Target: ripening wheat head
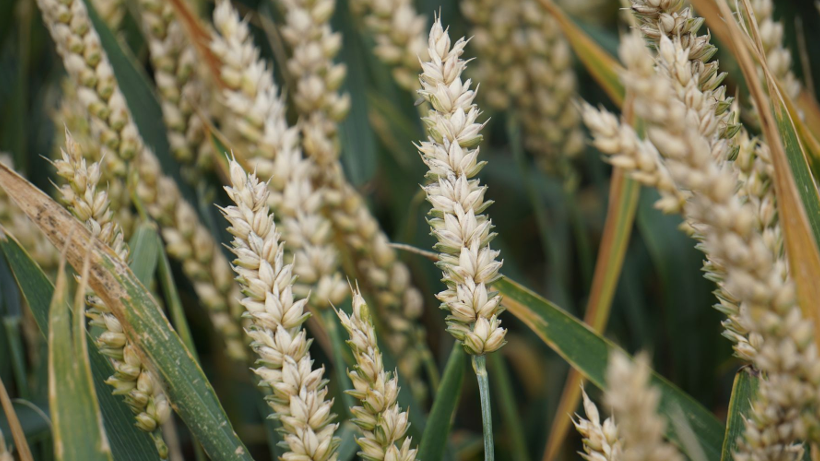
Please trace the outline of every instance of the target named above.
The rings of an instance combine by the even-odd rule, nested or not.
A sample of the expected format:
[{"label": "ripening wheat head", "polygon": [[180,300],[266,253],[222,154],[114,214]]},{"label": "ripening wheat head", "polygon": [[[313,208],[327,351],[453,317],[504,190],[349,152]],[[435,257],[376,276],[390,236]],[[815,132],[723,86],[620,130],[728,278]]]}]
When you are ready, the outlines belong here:
[{"label": "ripening wheat head", "polygon": [[[128,340],[119,321],[99,297],[90,292],[87,297],[88,309],[85,314],[91,319],[91,324],[104,330],[96,342],[99,349],[112,363],[115,373],[105,381],[114,388],[114,394],[123,395],[126,403],[136,415],[136,426],[144,431],[152,433],[162,458],[167,457],[167,449],[158,428],[170,417],[170,406],[159,379],[143,365],[134,345]],[[99,163],[88,165],[78,145],[66,129],[66,144],[60,159],[53,161],[58,173],[67,182],[60,189],[62,201],[77,219],[81,221],[94,237],[111,248],[120,260],[127,262],[128,248],[124,241],[122,230],[117,222],[113,221],[106,190],[98,188],[101,172]]]},{"label": "ripening wheat head", "polygon": [[735,348],[739,356],[751,361],[765,376],[747,424],[746,442],[737,456],[743,459],[795,459],[800,453],[799,446],[793,444],[809,434],[808,428],[817,425],[816,412],[820,369],[811,323],[804,320],[797,302],[784,254],[773,253],[754,202],[739,194],[737,169],[725,163],[735,141],[725,136],[720,124],[704,124],[711,112],[699,113],[694,104],[685,104],[676,95],[678,86],[688,89],[689,94],[697,96],[702,75],[690,71],[698,67],[684,65],[674,66],[689,54],[679,40],[672,41],[662,36],[657,68],[640,37],[633,36],[624,41],[620,52],[628,70],[624,80],[629,90],[634,92],[636,113],[648,122],[647,134],[663,156],[675,184],[693,194],[684,207],[684,215],[701,242],[701,247],[710,260],[707,267],[720,274],[719,283],[722,307],[729,311],[728,334],[737,341]]},{"label": "ripening wheat head", "polygon": [[255,372],[272,392],[267,401],[281,422],[285,433],[284,441],[289,450],[281,459],[288,461],[304,460],[323,461],[336,459],[336,451],[340,441],[334,435],[338,425],[333,423],[335,415],[331,413],[332,399],[328,401],[323,368],[314,369],[309,350],[311,340],[307,339],[303,324],[309,316],[305,311],[306,299],[295,300],[292,292],[293,266],[284,262],[284,247],[267,204],[269,191],[267,184],[259,181],[254,174],[248,175],[234,159],[230,165],[231,185],[225,188],[234,204],[221,210],[230,224],[228,231],[233,235],[232,250],[236,257],[233,267],[245,296],[241,302],[251,323],[246,332],[253,341],[252,347],[259,357]]},{"label": "ripening wheat head", "polygon": [[488,287],[500,277],[501,262],[496,260],[499,251],[492,250],[489,244],[494,236],[492,222],[483,212],[492,203],[484,200],[486,186],[481,186],[476,176],[485,163],[477,160],[483,124],[476,122],[481,113],[473,101],[476,95],[469,79],[463,82],[461,77],[467,62],[460,58],[468,41],[463,38],[453,43],[441,24],[440,18],[436,18],[429,35],[428,46],[429,60],[422,63],[423,73],[419,76],[423,88],[418,93],[432,105],[428,115],[423,119],[430,138],[417,146],[424,162],[429,168],[427,176],[431,183],[423,187],[432,206],[429,221],[432,232],[438,241],[435,247],[441,253],[438,265],[442,269],[447,289],[437,295],[451,314],[447,317],[448,331],[464,344],[465,349],[471,354],[482,355],[496,350],[504,344],[505,329],[500,327],[501,297]]},{"label": "ripening wheat head", "polygon": [[359,454],[365,459],[375,461],[415,461],[417,449],[411,448],[412,442],[411,437],[404,437],[410,424],[407,412],[402,410],[397,401],[399,389],[397,372],[392,373],[385,371],[372,319],[368,308],[358,289],[353,290],[352,315],[348,315],[344,312],[337,309],[337,314],[350,337],[347,342],[353,353],[356,363],[353,370],[347,372],[355,389],[346,392],[361,402],[361,405],[352,407],[353,422],[360,428],[363,436],[356,440],[362,450]]}]

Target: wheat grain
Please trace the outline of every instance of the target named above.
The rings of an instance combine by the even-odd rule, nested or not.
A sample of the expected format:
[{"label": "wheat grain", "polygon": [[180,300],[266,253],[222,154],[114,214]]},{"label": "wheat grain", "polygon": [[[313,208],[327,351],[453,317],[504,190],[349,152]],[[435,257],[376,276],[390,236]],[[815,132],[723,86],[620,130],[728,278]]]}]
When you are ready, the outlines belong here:
[{"label": "wheat grain", "polygon": [[177,19],[173,7],[170,3],[157,0],[140,0],[140,21],[147,40],[157,88],[161,100],[161,104],[171,150],[176,159],[184,165],[183,174],[189,182],[194,183],[201,174],[201,170],[208,164],[211,153],[211,143],[206,137],[205,131],[201,118],[207,116],[208,92],[204,79],[198,75],[198,71],[196,51],[186,36],[182,25]]},{"label": "wheat grain", "polygon": [[376,42],[375,53],[378,58],[391,67],[393,77],[402,88],[413,91],[418,89],[418,82],[417,75],[420,69],[419,62],[427,59],[425,30],[427,21],[425,17],[417,13],[412,1],[406,0],[358,0],[351,3],[351,7],[363,20]]},{"label": "wheat grain", "polygon": [[[151,433],[157,445],[161,458],[167,458],[167,447],[162,439],[160,427],[170,416],[170,408],[168,400],[157,377],[143,365],[134,346],[127,338],[120,322],[102,300],[90,292],[87,297],[88,309],[85,314],[91,319],[90,324],[105,330],[97,339],[97,345],[101,353],[111,360],[115,373],[105,381],[114,388],[114,395],[123,395],[126,403],[136,415],[138,429]],[[101,172],[99,164],[95,163],[88,165],[78,145],[67,130],[65,134],[66,143],[60,159],[53,161],[58,173],[67,182],[60,189],[62,201],[77,219],[81,221],[96,239],[109,246],[121,261],[126,262],[129,250],[124,241],[122,230],[116,222],[112,220],[113,214],[110,210],[107,191],[98,188]]]},{"label": "wheat grain", "polygon": [[338,425],[331,423],[335,417],[331,412],[332,400],[326,400],[327,391],[323,377],[324,368],[312,369],[313,362],[308,351],[311,343],[302,327],[309,314],[304,312],[307,299],[295,301],[292,292],[293,266],[284,262],[284,244],[280,240],[273,217],[268,211],[268,185],[259,181],[255,175],[248,175],[235,160],[230,163],[231,186],[225,188],[235,205],[222,209],[223,214],[230,224],[229,231],[233,236],[232,250],[236,256],[233,268],[246,296],[241,302],[252,324],[245,332],[253,339],[252,347],[259,356],[260,367],[253,370],[272,391],[268,403],[282,423],[289,452],[282,456],[284,461],[311,460],[319,461],[335,460],[339,439],[333,436]]},{"label": "wheat grain", "polygon": [[431,182],[423,188],[432,207],[428,221],[438,242],[434,248],[441,253],[438,265],[442,269],[447,289],[437,295],[451,314],[447,317],[448,331],[461,342],[470,354],[481,355],[495,351],[503,345],[506,332],[500,325],[501,297],[488,287],[500,277],[499,273],[502,263],[496,260],[498,252],[490,248],[489,243],[495,235],[492,231],[492,222],[483,212],[492,202],[483,200],[487,188],[474,178],[486,163],[477,160],[483,124],[475,122],[481,113],[473,101],[477,93],[470,89],[471,81],[460,79],[467,63],[460,58],[468,41],[462,38],[453,43],[441,23],[437,17],[429,34],[428,49],[430,60],[422,63],[423,73],[419,76],[422,87],[418,94],[432,105],[428,115],[423,120],[430,137],[417,146],[424,162],[430,168],[427,177]]},{"label": "wheat grain", "polygon": [[222,65],[221,74],[228,87],[223,94],[224,105],[232,116],[226,118],[226,130],[239,134],[247,163],[253,166],[259,177],[270,178],[268,204],[276,215],[286,243],[287,257],[294,266],[294,272],[299,278],[294,287],[295,293],[303,298],[311,294],[310,303],[313,307],[324,308],[340,303],[347,295],[347,288],[339,272],[340,258],[333,245],[331,223],[322,215],[323,189],[314,187],[311,178],[315,165],[312,160],[303,158],[299,145],[298,128],[289,127],[285,118],[286,106],[274,82],[272,69],[259,57],[259,50],[254,46],[246,23],[242,22],[228,0],[218,3],[214,13],[215,31],[211,47]]},{"label": "wheat grain", "polygon": [[412,442],[411,437],[404,437],[410,425],[407,412],[403,411],[397,401],[399,389],[397,372],[391,373],[385,371],[381,353],[378,346],[375,329],[367,306],[359,291],[356,288],[353,292],[352,312],[350,316],[340,310],[336,311],[344,328],[348,331],[350,338],[347,342],[353,353],[356,364],[353,371],[347,371],[355,389],[346,391],[362,404],[351,408],[353,422],[361,429],[363,436],[356,440],[362,450],[359,454],[363,459],[375,461],[415,461],[417,449],[411,448]]},{"label": "wheat grain", "polygon": [[158,222],[170,256],[182,262],[185,273],[193,282],[197,294],[206,307],[212,322],[225,341],[229,355],[242,360],[246,355],[238,323],[241,307],[236,300],[237,288],[230,278],[231,271],[227,261],[205,227],[201,224],[193,208],[182,198],[174,180],[162,174],[158,160],[151,150],[145,147],[131,116],[99,39],[88,17],[88,13],[82,0],[37,0],[44,19],[71,78],[77,89],[77,95],[91,120],[91,133],[100,145],[101,155],[105,158],[111,157],[115,178],[126,184],[127,164],[138,157],[133,164],[139,176],[136,187],[136,193],[153,219]]}]

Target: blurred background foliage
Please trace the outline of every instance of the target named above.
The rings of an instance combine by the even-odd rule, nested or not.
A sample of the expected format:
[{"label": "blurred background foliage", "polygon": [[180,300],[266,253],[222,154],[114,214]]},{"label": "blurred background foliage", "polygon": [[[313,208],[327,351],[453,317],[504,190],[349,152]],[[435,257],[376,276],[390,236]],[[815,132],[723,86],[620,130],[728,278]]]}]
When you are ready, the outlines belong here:
[{"label": "blurred background foliage", "polygon": [[[720,337],[720,314],[713,309],[713,285],[701,276],[702,254],[693,248],[693,241],[676,229],[680,218],[663,215],[652,207],[657,192],[644,189],[641,194],[635,224],[605,334],[631,352],[644,348],[652,352],[654,368],[722,418],[737,364],[731,356],[730,342]],[[504,260],[504,272],[578,317],[583,317],[606,212],[611,168],[591,146],[575,164],[578,185],[567,186],[562,179],[542,173],[513,141],[518,134],[507,113],[484,112],[490,120],[481,149],[488,166],[481,175],[495,204],[489,211],[500,235],[496,242]],[[427,207],[419,188],[425,169],[411,143],[423,137],[414,97],[397,87],[384,65],[372,53],[372,41],[351,13],[346,0],[339,0],[333,26],[344,35],[344,46],[338,58],[349,67],[345,89],[352,95],[352,110],[342,129],[342,157],[347,176],[368,199],[370,206],[393,241],[428,249],[434,243],[424,219]],[[64,71],[33,0],[1,0],[0,5],[0,150],[13,154],[17,169],[43,190],[53,193],[53,169],[46,160],[54,150],[57,130],[51,118],[60,100],[60,84]],[[512,330],[504,353],[530,458],[540,459],[569,366],[511,314],[504,316],[505,325]],[[190,286],[179,276],[181,293],[204,367],[238,432],[259,459],[264,459],[268,437],[275,437],[262,420],[266,410],[242,364],[231,363],[217,345]],[[820,19],[814,5],[805,0],[777,0],[775,16],[785,21],[787,43],[796,56],[795,73],[811,88],[820,86],[820,40],[801,40],[800,32],[820,29]],[[565,0],[562,5],[584,31],[614,56],[623,25],[616,0],[581,1]],[[437,362],[442,367],[452,344],[433,294],[439,290],[438,273],[421,255],[403,254],[427,300],[424,321]],[[458,416],[455,448],[462,459],[474,459],[482,450],[477,388],[473,379],[466,379]],[[10,357],[13,331],[20,325],[20,299],[6,264],[0,264],[0,309],[5,325],[0,331],[0,357]],[[276,61],[263,26],[281,20],[271,0],[233,2],[248,16],[263,52]],[[455,37],[469,34],[469,26],[460,13],[456,0],[417,0],[417,10],[428,15],[439,12]],[[134,19],[128,14],[118,35],[148,72],[147,49]],[[29,356],[34,393],[30,395],[18,388],[15,394],[33,402],[44,401],[46,378],[43,356]],[[577,62],[580,98],[614,109],[605,94]],[[21,403],[19,413],[33,431],[48,434],[41,415]],[[201,204],[224,202],[217,186],[197,190]],[[11,360],[0,359],[0,376],[6,384],[16,382]],[[509,459],[509,440],[503,430],[498,430],[499,459]],[[574,459],[580,442],[565,443],[561,458]],[[720,67],[737,77],[736,64],[723,52]],[[534,209],[542,203],[548,229],[540,230]],[[730,91],[737,91],[737,82],[729,79]],[[327,361],[316,346],[317,361]],[[502,411],[494,411],[495,418],[501,423]],[[586,4],[595,6],[594,11],[583,11]],[[10,433],[2,420],[0,430]]]}]

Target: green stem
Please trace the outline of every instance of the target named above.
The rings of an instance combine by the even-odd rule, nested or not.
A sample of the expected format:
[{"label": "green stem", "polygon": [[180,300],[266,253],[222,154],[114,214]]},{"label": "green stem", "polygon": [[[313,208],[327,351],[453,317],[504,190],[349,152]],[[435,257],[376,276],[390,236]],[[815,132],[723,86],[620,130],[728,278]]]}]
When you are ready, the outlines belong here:
[{"label": "green stem", "polygon": [[481,405],[485,461],[494,461],[494,449],[492,423],[492,418],[491,401],[488,376],[486,368],[486,357],[483,355],[478,356],[474,355],[471,358],[472,366],[477,378],[479,389]]}]

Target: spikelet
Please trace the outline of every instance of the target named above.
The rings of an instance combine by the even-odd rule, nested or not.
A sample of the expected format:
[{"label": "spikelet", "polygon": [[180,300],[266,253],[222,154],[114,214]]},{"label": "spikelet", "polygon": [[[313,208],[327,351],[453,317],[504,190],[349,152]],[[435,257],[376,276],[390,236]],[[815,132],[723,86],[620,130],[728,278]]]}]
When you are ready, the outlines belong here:
[{"label": "spikelet", "polygon": [[259,56],[259,50],[254,46],[246,23],[241,21],[238,14],[231,6],[228,0],[218,2],[214,14],[215,30],[211,47],[222,65],[221,74],[227,86],[221,99],[231,116],[226,117],[226,131],[238,133],[247,164],[252,165],[258,177],[270,178],[268,204],[276,216],[286,243],[287,259],[295,265],[293,269],[299,280],[294,285],[294,292],[301,297],[311,296],[310,305],[322,309],[341,302],[347,295],[347,288],[339,272],[340,258],[332,243],[332,224],[322,214],[323,190],[314,188],[310,175],[316,167],[312,160],[303,158],[299,145],[298,128],[289,127],[285,118],[286,107],[273,78],[273,72]]},{"label": "spikelet", "polygon": [[523,125],[525,146],[534,154],[538,163],[545,171],[559,174],[570,180],[572,175],[568,160],[575,157],[584,149],[584,138],[580,126],[580,115],[571,102],[577,86],[570,48],[557,23],[535,0],[516,1],[512,0],[463,0],[461,4],[462,12],[473,24],[473,43],[479,58],[474,78],[481,82],[484,99],[490,107],[499,110],[511,109],[517,112]]},{"label": "spikelet", "polygon": [[588,461],[619,461],[622,456],[622,442],[619,437],[617,425],[612,417],[608,418],[601,424],[599,411],[582,388],[583,405],[586,419],[577,414],[573,420],[575,428],[583,438],[583,444],[584,452],[580,455]]},{"label": "spikelet", "polygon": [[164,121],[167,128],[171,151],[177,160],[185,166],[183,170],[184,177],[193,184],[201,173],[197,170],[208,164],[211,153],[211,144],[205,135],[205,131],[200,116],[207,115],[208,92],[204,81],[197,73],[197,58],[196,51],[188,39],[181,23],[177,20],[174,8],[170,2],[159,0],[139,0],[140,21],[147,40],[156,83],[161,102]]},{"label": "spikelet", "polygon": [[649,360],[647,354],[639,354],[633,362],[621,352],[612,352],[610,356],[606,373],[607,390],[605,395],[607,406],[611,408],[612,413],[617,420],[617,433],[621,439],[621,455],[617,458],[626,461],[683,461],[684,457],[674,446],[663,440],[667,421],[657,414],[661,391],[649,385],[650,373]]},{"label": "spikelet", "polygon": [[[809,434],[808,428],[817,426],[816,411],[820,369],[811,323],[805,320],[795,298],[793,281],[788,277],[788,265],[784,254],[773,253],[755,202],[735,193],[738,185],[738,170],[725,162],[734,141],[726,138],[719,123],[710,123],[716,116],[694,110],[703,76],[690,71],[698,68],[684,64],[692,49],[682,47],[681,41],[661,37],[657,69],[641,38],[633,36],[622,42],[621,55],[628,69],[623,81],[635,97],[635,110],[648,124],[647,134],[663,157],[674,182],[692,195],[684,207],[684,215],[701,242],[700,247],[709,258],[708,266],[720,288],[721,303],[730,317],[727,334],[738,340],[735,349],[739,356],[752,362],[765,375],[746,426],[745,441],[735,459],[797,459],[803,451],[797,442]],[[677,95],[685,89],[687,105]]]},{"label": "spikelet", "polygon": [[492,202],[483,200],[486,190],[475,177],[486,163],[477,160],[483,125],[475,122],[481,113],[473,101],[477,93],[470,89],[471,80],[461,81],[461,75],[468,63],[460,58],[468,41],[462,38],[452,44],[447,31],[443,29],[440,18],[436,18],[430,32],[428,44],[430,60],[422,63],[423,73],[419,76],[422,87],[418,94],[432,105],[428,115],[423,120],[430,136],[417,146],[424,162],[430,168],[426,176],[431,182],[423,188],[432,207],[428,221],[438,242],[434,248],[441,252],[438,264],[442,270],[447,289],[436,296],[451,314],[447,317],[448,331],[462,343],[469,354],[481,355],[495,351],[503,345],[506,332],[500,325],[499,315],[502,311],[500,294],[491,291],[489,286],[500,277],[501,262],[497,261],[498,251],[492,250],[489,245],[494,236],[492,222],[483,212]]},{"label": "spikelet", "polygon": [[228,262],[207,230],[200,222],[193,208],[182,198],[174,180],[163,174],[156,156],[144,146],[115,78],[112,68],[88,17],[88,13],[82,0],[38,0],[42,15],[70,77],[77,88],[77,94],[91,121],[91,133],[100,145],[101,156],[110,158],[114,177],[125,182],[128,163],[139,157],[133,164],[140,177],[135,190],[151,217],[158,222],[170,256],[182,263],[184,272],[192,281],[197,294],[208,310],[212,322],[226,342],[228,353],[235,358],[243,359],[246,355],[237,318],[242,312],[237,300],[237,288],[231,279],[231,272]]},{"label": "spikelet", "polygon": [[353,353],[356,364],[353,371],[347,370],[354,388],[346,392],[361,402],[361,405],[352,407],[353,422],[360,428],[363,436],[356,440],[362,450],[359,454],[363,459],[375,461],[415,461],[417,449],[411,448],[412,442],[411,437],[404,437],[410,425],[407,412],[403,411],[397,401],[399,390],[397,372],[391,373],[385,371],[381,353],[378,346],[376,334],[369,310],[359,291],[356,288],[353,292],[352,312],[350,316],[340,310],[336,311],[344,328],[348,331],[350,338],[347,342]]},{"label": "spikelet", "polygon": [[418,88],[418,82],[417,75],[420,69],[419,62],[427,59],[426,39],[425,34],[427,18],[417,13],[411,0],[358,0],[351,3],[353,10],[360,16],[376,42],[375,53],[378,58],[392,68],[392,74],[398,85],[407,90],[413,91]]},{"label": "spikelet", "polygon": [[[86,312],[91,324],[105,330],[97,339],[97,345],[101,353],[111,360],[115,373],[105,381],[113,387],[115,395],[123,395],[126,403],[135,414],[138,428],[152,434],[161,457],[166,458],[169,452],[162,438],[160,427],[170,416],[170,406],[159,379],[143,365],[134,345],[128,340],[119,321],[99,297],[89,292],[87,299],[89,308]],[[112,219],[113,215],[109,207],[107,191],[98,189],[101,172],[99,163],[88,165],[78,145],[66,130],[66,144],[61,157],[53,162],[59,176],[67,181],[60,189],[61,199],[74,216],[83,223],[96,239],[109,246],[121,261],[127,262],[128,252],[121,229]]]},{"label": "spikelet", "polygon": [[655,207],[669,214],[680,213],[689,194],[677,188],[674,183],[655,146],[650,142],[640,139],[630,125],[620,123],[616,116],[606,110],[594,108],[585,102],[582,111],[584,122],[589,129],[593,137],[593,145],[601,152],[609,155],[608,162],[628,172],[633,179],[646,186],[656,188],[662,197],[656,202]]},{"label": "spikelet", "polygon": [[285,434],[284,441],[290,451],[280,458],[285,461],[323,461],[336,459],[336,450],[340,442],[333,434],[339,425],[331,423],[335,417],[331,412],[332,400],[326,400],[327,394],[326,382],[323,378],[324,368],[313,369],[313,363],[309,351],[311,340],[307,339],[303,326],[310,314],[304,312],[307,299],[295,301],[292,290],[293,266],[284,262],[284,244],[280,239],[273,217],[268,210],[268,185],[259,181],[255,175],[248,175],[235,160],[230,163],[231,186],[225,188],[235,205],[222,209],[223,214],[230,224],[228,231],[233,235],[232,250],[236,256],[233,267],[245,295],[241,302],[252,325],[245,331],[253,340],[252,347],[259,356],[259,365],[254,371],[271,390],[268,402],[281,422]]},{"label": "spikelet", "polygon": [[341,36],[331,31],[328,21],[335,5],[335,0],[283,0],[286,22],[282,29],[282,36],[291,48],[292,56],[288,63],[288,70],[298,80],[294,102],[299,113],[303,150],[318,166],[312,173],[314,183],[324,187],[325,211],[333,226],[339,251],[348,253],[355,265],[359,280],[373,296],[388,333],[386,341],[398,361],[402,374],[411,384],[413,392],[419,400],[423,400],[426,390],[419,373],[422,356],[427,353],[424,341],[424,331],[417,321],[421,314],[423,303],[420,292],[410,285],[410,273],[406,266],[398,260],[395,250],[389,245],[389,240],[369,211],[363,198],[345,179],[338,155],[337,122],[346,116],[350,104],[348,95],[339,95],[337,91],[344,79],[345,67],[332,62],[341,44]]}]

